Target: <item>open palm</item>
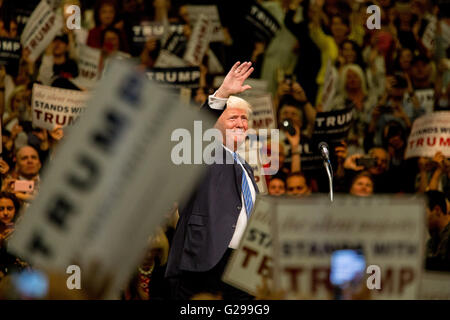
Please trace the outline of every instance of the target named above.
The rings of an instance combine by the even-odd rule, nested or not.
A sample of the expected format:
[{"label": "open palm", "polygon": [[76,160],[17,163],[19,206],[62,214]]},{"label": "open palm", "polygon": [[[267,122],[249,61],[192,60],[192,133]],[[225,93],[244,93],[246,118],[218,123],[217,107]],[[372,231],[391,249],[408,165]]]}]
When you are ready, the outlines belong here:
[{"label": "open palm", "polygon": [[227,98],[231,95],[241,93],[251,88],[252,87],[248,85],[244,85],[244,81],[250,76],[254,69],[251,65],[251,62],[245,62],[241,64],[240,62],[236,62],[225,77],[223,82],[216,93],[216,97],[223,98]]}]

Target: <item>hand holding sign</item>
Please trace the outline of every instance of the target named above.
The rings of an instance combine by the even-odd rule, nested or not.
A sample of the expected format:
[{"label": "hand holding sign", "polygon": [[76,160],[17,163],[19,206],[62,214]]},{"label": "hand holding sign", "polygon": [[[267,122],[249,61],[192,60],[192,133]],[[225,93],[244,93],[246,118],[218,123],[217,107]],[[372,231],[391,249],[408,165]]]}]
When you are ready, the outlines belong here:
[{"label": "hand holding sign", "polygon": [[216,94],[216,97],[221,98],[227,98],[231,95],[241,93],[251,88],[251,85],[244,85],[244,81],[250,76],[254,69],[251,65],[251,62],[245,62],[241,64],[240,62],[236,62],[230,70],[224,79]]},{"label": "hand holding sign", "polygon": [[60,140],[64,137],[64,133],[62,127],[60,125],[56,125],[53,130],[49,131],[50,136],[55,140],[58,141]]}]

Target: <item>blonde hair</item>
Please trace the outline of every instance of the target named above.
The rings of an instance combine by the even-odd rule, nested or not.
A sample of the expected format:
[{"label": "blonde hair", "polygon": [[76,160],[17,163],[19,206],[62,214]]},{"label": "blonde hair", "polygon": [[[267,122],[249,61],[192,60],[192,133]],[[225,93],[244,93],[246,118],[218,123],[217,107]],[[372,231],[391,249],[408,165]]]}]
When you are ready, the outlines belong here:
[{"label": "blonde hair", "polygon": [[13,100],[17,94],[21,93],[24,91],[26,91],[27,87],[24,85],[18,85],[20,86],[16,86],[12,92],[10,94],[7,100],[6,105],[5,111],[9,112],[10,113],[14,111],[10,108],[12,108],[12,104]]},{"label": "blonde hair", "polygon": [[248,115],[251,115],[252,113],[251,105],[245,100],[239,97],[235,96],[230,96],[227,101],[226,106],[228,108],[238,108],[243,109],[247,111]]}]

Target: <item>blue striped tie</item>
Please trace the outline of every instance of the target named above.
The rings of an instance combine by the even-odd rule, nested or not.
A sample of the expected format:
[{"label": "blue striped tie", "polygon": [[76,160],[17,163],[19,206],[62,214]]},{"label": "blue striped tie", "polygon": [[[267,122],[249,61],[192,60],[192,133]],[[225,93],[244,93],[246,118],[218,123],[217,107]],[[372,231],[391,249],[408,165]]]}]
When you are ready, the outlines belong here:
[{"label": "blue striped tie", "polygon": [[[242,190],[245,206],[246,211],[248,219],[250,218],[251,213],[253,206],[252,195],[248,183],[245,172],[242,172]],[[238,158],[236,153],[234,153],[234,158],[237,163],[240,164],[240,162]]]}]

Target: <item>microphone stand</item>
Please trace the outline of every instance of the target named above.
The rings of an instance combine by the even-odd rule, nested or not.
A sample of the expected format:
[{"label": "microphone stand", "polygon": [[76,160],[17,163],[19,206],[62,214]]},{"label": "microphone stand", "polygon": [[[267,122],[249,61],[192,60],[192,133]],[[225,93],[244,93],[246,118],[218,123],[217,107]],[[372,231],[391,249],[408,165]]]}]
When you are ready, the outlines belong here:
[{"label": "microphone stand", "polygon": [[329,181],[329,188],[330,192],[329,193],[330,197],[330,201],[333,202],[333,173],[331,164],[328,158],[327,160],[323,159],[325,160],[323,161],[325,169],[326,169]]}]

